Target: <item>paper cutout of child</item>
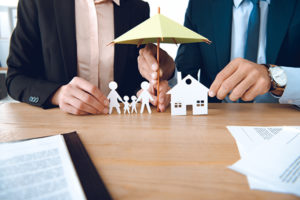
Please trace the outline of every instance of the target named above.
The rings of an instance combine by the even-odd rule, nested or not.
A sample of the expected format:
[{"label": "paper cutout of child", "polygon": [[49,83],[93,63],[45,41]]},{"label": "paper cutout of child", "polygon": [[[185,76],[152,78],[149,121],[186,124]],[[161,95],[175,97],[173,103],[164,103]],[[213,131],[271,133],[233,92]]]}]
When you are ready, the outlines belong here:
[{"label": "paper cutout of child", "polygon": [[123,101],[124,107],[124,113],[125,115],[127,110],[128,114],[130,114],[130,105],[128,101],[129,101],[129,97],[128,96],[124,96],[124,103]]},{"label": "paper cutout of child", "polygon": [[136,102],[137,98],[136,96],[132,96],[131,99],[132,101],[130,105],[131,107],[131,113],[135,112],[136,114],[137,112],[137,107],[136,109],[137,100]]}]

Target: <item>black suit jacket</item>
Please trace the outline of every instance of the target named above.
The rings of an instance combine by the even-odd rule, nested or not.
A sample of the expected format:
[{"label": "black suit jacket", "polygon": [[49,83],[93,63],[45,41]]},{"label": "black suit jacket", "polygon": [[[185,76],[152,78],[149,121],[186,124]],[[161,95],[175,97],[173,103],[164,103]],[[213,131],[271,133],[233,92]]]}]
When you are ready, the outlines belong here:
[{"label": "black suit jacket", "polygon": [[[177,69],[183,73],[183,76],[190,74],[196,78],[198,70],[201,69],[201,82],[209,88],[216,76],[230,61],[231,45],[232,14],[233,0],[190,0],[188,8],[186,12],[185,21],[185,26],[203,35],[211,40],[213,44],[209,45],[203,43],[191,44],[185,44],[181,45],[178,51],[176,62]],[[291,0],[287,1],[279,0],[272,0],[269,6],[267,26],[267,38],[266,53],[267,63],[283,66],[300,67],[300,0]],[[212,102],[220,102],[215,98],[209,100]]]},{"label": "black suit jacket", "polygon": [[[75,12],[75,0],[20,0],[18,7],[18,22],[11,38],[10,52],[7,63],[9,68],[8,69],[6,84],[10,95],[17,100],[45,108],[51,107],[50,99],[57,89],[68,82],[77,75],[77,58]],[[114,75],[114,80],[119,84],[118,91],[121,96],[134,94],[140,88],[140,84],[143,80],[138,70],[137,59],[139,49],[134,45],[115,45]],[[114,5],[115,38],[129,30],[145,20],[149,17],[149,5],[141,0],[120,0],[120,6]]]}]

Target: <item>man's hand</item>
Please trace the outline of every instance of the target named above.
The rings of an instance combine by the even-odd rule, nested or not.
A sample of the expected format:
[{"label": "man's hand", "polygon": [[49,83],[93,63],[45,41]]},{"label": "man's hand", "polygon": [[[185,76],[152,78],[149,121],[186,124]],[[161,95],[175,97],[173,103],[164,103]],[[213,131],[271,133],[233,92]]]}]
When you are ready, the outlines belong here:
[{"label": "man's hand", "polygon": [[211,97],[216,97],[221,100],[222,100],[231,92],[229,97],[231,101],[236,101],[240,98],[245,101],[249,101],[253,100],[256,96],[264,94],[268,92],[271,86],[271,80],[267,69],[265,66],[257,64],[241,58],[237,58],[230,62],[217,76],[210,88],[209,95]]},{"label": "man's hand", "polygon": [[[138,64],[139,70],[142,76],[149,81],[151,85],[156,85],[157,79],[158,64],[156,59],[157,51],[157,46],[153,44],[147,44],[146,47],[140,50],[138,60]],[[163,80],[167,80],[171,78],[175,69],[175,64],[173,60],[164,50],[160,49],[160,78]]]},{"label": "man's hand", "polygon": [[102,94],[98,88],[87,81],[83,79],[78,77],[74,77],[68,84],[63,86],[59,88],[53,96],[50,102],[54,105],[58,105],[64,112],[70,113],[76,115],[99,114],[107,114],[108,110],[109,102],[106,97]]},{"label": "man's hand", "polygon": [[[170,103],[170,96],[169,94],[165,94],[170,90],[169,84],[168,86],[168,81],[164,80],[160,82],[160,90],[159,101],[159,105],[157,105],[156,87],[157,85],[150,84],[150,86],[149,90],[148,90],[151,95],[153,99],[153,101],[150,101],[153,106],[158,107],[161,112],[164,112],[169,105]],[[140,96],[141,91],[142,93],[142,88],[137,94],[137,96]]]}]

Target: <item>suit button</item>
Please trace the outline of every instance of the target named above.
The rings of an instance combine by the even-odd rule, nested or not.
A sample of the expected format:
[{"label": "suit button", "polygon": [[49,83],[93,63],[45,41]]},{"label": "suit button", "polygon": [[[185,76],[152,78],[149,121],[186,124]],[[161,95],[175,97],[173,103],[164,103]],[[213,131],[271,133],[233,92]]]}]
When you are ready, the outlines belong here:
[{"label": "suit button", "polygon": [[31,96],[29,98],[29,102],[36,103],[40,102],[39,101],[39,97],[35,97]]}]

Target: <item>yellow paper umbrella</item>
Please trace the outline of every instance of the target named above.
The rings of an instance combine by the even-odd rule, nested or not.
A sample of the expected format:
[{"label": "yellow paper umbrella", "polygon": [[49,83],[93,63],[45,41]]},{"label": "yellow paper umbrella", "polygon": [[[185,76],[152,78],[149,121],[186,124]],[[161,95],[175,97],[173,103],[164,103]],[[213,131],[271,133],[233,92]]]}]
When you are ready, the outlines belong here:
[{"label": "yellow paper umbrella", "polygon": [[[192,43],[205,42],[209,44],[212,43],[208,39],[193,31],[166,17],[160,14],[160,8],[158,8],[158,14],[152,17],[138,25],[114,40],[111,44],[136,44],[138,47],[142,44],[157,43],[157,61],[159,66],[159,51],[160,43],[176,43],[174,44],[183,43]],[[157,89],[157,96],[159,96],[159,83],[160,71],[158,68],[157,74],[158,72]],[[158,112],[159,110],[158,106],[157,108]]]}]

